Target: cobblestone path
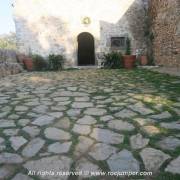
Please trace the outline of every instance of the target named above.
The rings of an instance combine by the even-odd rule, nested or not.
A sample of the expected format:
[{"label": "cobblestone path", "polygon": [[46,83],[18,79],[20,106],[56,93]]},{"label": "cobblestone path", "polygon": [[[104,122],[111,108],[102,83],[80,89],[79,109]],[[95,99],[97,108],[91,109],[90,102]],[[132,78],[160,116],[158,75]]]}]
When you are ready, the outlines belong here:
[{"label": "cobblestone path", "polygon": [[[70,70],[72,71],[54,72],[44,72],[20,74],[0,80],[0,179],[26,180],[39,179],[82,179],[86,178],[95,179],[117,179],[109,175],[103,176],[90,177],[87,171],[92,172],[98,172],[102,171],[107,172],[130,172],[153,172],[153,176],[143,176],[119,177],[118,179],[176,179],[180,179],[180,79],[164,75],[143,70],[126,71],[124,70]],[[60,171],[65,172],[83,172],[82,176],[60,176]],[[49,175],[43,176],[43,172],[49,173]],[[31,176],[28,176],[28,171]]]}]

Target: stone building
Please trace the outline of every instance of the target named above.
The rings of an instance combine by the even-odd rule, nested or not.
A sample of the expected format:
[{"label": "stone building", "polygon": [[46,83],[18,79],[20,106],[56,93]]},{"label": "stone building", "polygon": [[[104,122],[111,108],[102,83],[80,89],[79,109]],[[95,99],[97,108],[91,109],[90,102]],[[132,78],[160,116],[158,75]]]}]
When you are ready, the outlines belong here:
[{"label": "stone building", "polygon": [[99,61],[98,60],[100,56],[103,52],[108,52],[114,50],[118,50],[124,52],[126,47],[126,41],[127,37],[131,39],[132,53],[134,54],[139,50],[146,52],[146,41],[144,33],[144,29],[146,28],[145,13],[147,6],[147,0],[70,0],[14,0],[14,18],[16,27],[17,39],[17,45],[20,52],[28,54],[30,53],[35,54],[39,54],[46,57],[50,54],[63,54],[66,58],[66,65],[70,66],[89,65],[98,65]]},{"label": "stone building", "polygon": [[178,0],[151,0],[149,6],[149,17],[151,21],[152,40],[153,46],[153,51],[155,62],[157,65],[161,65],[171,67],[176,67],[180,68],[180,1]]}]

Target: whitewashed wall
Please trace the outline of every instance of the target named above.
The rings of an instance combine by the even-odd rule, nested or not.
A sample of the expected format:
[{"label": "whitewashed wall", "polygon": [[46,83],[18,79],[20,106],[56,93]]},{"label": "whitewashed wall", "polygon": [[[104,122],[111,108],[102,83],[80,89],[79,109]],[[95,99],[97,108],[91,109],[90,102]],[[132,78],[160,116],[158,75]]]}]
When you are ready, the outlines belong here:
[{"label": "whitewashed wall", "polygon": [[[113,36],[129,36],[132,40],[132,49],[134,53],[138,49],[146,48],[145,44],[144,29],[144,15],[143,0],[68,0],[14,0],[14,18],[16,26],[17,40],[17,45],[20,52],[28,54],[29,53],[41,54],[45,57],[52,53],[65,55],[67,60],[66,64],[73,66],[77,65],[77,36],[83,32],[89,32],[95,37],[95,53],[109,51],[110,45],[110,38]],[[90,25],[84,25],[81,20],[85,17],[90,17],[91,21]]]}]

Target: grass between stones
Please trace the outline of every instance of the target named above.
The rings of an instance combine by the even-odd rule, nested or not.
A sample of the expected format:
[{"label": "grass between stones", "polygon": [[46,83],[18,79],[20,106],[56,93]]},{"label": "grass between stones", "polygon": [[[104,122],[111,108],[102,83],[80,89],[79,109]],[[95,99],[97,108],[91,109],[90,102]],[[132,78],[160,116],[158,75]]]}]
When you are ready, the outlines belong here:
[{"label": "grass between stones", "polygon": [[[97,124],[102,125],[102,129],[108,129],[116,133],[124,135],[124,142],[120,144],[111,146],[118,148],[118,152],[124,149],[128,149],[139,162],[141,171],[145,171],[144,163],[139,154],[140,150],[132,150],[130,143],[130,137],[139,133],[142,134],[143,138],[149,138],[151,142],[146,146],[158,149],[170,155],[172,158],[164,163],[158,172],[151,177],[129,177],[132,179],[140,179],[144,178],[156,180],[179,180],[180,176],[164,172],[164,170],[171,160],[174,159],[180,155],[180,147],[178,147],[174,150],[165,150],[158,147],[157,142],[168,136],[173,136],[180,134],[178,130],[169,130],[161,127],[160,122],[169,122],[178,121],[180,117],[173,108],[173,104],[180,101],[180,78],[178,78],[146,70],[134,69],[136,70],[128,71],[123,69],[121,70],[97,70],[87,71],[69,70],[56,73],[50,73],[46,72],[40,73],[28,74],[28,76],[38,76],[42,79],[46,79],[53,80],[52,87],[51,89],[49,83],[39,82],[38,86],[37,86],[31,82],[33,87],[31,90],[30,95],[39,99],[42,99],[35,94],[34,95],[33,90],[41,86],[48,85],[48,90],[51,91],[46,93],[44,98],[49,97],[50,101],[54,101],[52,105],[47,105],[48,109],[48,114],[52,106],[56,106],[58,102],[52,100],[56,97],[50,96],[54,93],[58,92],[60,90],[69,92],[68,87],[77,87],[77,92],[87,92],[90,99],[86,101],[93,103],[95,107],[99,105],[104,105],[103,109],[107,111],[106,115],[110,115],[114,117],[115,120],[122,120],[131,123],[136,129],[129,131],[116,130],[108,127],[108,122],[101,121],[99,116],[93,116],[97,121],[97,123],[91,126],[91,134],[93,129]],[[75,149],[79,141],[78,140],[79,134],[73,132],[72,129],[77,120],[85,115],[84,113],[87,108],[82,109],[80,114],[75,117],[68,115],[67,111],[72,109],[72,104],[75,100],[75,97],[70,97],[71,104],[65,105],[67,109],[63,110],[64,116],[70,118],[70,126],[68,129],[58,128],[68,132],[72,135],[71,139],[67,141],[72,141],[72,144],[68,153],[62,154],[74,160],[70,170],[75,172],[76,168],[76,162]],[[159,129],[159,133],[151,136],[142,130],[142,126],[133,119],[138,118],[148,119],[153,114],[158,114],[167,111],[173,116],[169,118],[158,120],[156,119],[154,123],[150,123],[147,125],[153,125]],[[153,113],[148,115],[143,115],[139,112],[134,112],[138,114],[131,118],[117,118],[113,115],[122,110],[111,110],[110,107],[117,107],[133,111],[134,110],[127,107],[132,104],[136,104],[137,101],[144,104],[146,108],[153,110]],[[14,114],[14,115],[18,114],[21,119],[30,119],[30,123],[25,126],[31,126],[31,122],[34,118],[27,116],[27,111],[21,114],[17,113],[15,110],[16,105],[23,106],[28,98],[20,100],[16,99],[16,89],[13,94],[11,94],[13,104],[7,103],[3,104],[3,106],[11,106],[12,108],[10,112],[4,117],[7,118]],[[45,137],[44,132],[47,127],[55,127],[55,124],[59,121],[58,117],[52,124],[40,127],[41,130],[38,136],[46,141],[45,145],[35,157],[31,158],[32,161],[40,158],[39,153],[47,152],[48,146],[53,143],[58,142],[54,140],[50,140]],[[6,143],[6,148],[3,152],[8,152],[20,154],[25,146],[24,144],[17,152],[14,152],[8,137],[3,132],[3,130],[8,128],[0,128],[0,137],[4,138]],[[99,166],[104,171],[110,171],[106,161],[98,161],[90,157],[87,152],[84,156],[91,162]],[[15,169],[14,175],[19,172],[27,174],[27,170],[22,167],[22,165],[18,165]],[[31,138],[25,131],[20,130],[17,136],[22,136],[30,142]],[[22,129],[22,126],[18,125],[19,118],[15,120],[16,128]],[[102,177],[102,178],[109,180],[109,178],[114,179],[130,179],[128,178]],[[89,180],[99,180],[101,177],[90,177]],[[71,176],[68,180],[75,180],[79,177]],[[24,83],[24,87],[29,87],[29,81]],[[104,98],[98,100],[93,97],[104,96]],[[103,101],[108,100],[112,98],[113,102],[107,102],[103,103]],[[34,107],[29,107],[28,112],[31,112]],[[6,93],[9,91],[4,89],[1,93]],[[37,177],[33,177],[33,179],[40,179]],[[116,99],[115,96],[117,96],[121,99]],[[19,89],[18,92],[22,90]]]}]

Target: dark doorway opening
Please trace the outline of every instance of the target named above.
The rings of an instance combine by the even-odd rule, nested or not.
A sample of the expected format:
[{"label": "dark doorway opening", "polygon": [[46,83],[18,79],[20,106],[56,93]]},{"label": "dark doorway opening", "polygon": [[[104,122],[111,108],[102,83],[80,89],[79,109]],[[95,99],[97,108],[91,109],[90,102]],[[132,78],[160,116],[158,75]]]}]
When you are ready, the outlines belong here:
[{"label": "dark doorway opening", "polygon": [[84,32],[78,35],[78,65],[81,66],[95,65],[95,60],[94,43],[94,38],[90,33]]}]

